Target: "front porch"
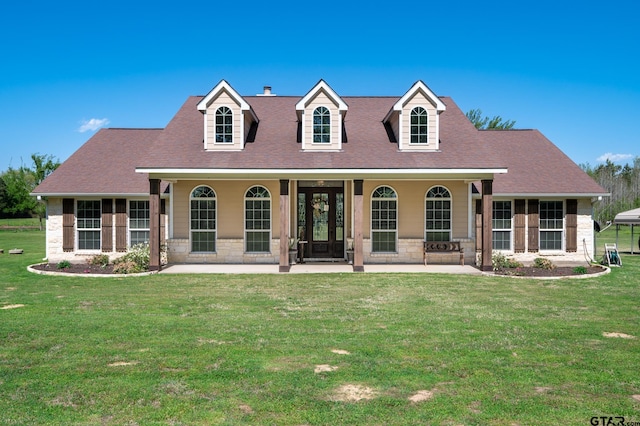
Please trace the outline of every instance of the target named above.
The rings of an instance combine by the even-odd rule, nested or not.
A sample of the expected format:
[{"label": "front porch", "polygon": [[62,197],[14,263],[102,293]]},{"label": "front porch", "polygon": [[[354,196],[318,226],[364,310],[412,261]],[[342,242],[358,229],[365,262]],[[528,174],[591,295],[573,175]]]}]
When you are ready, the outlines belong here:
[{"label": "front porch", "polygon": [[[280,272],[278,264],[170,264],[162,268],[159,273],[166,274],[276,274]],[[364,273],[436,273],[470,275],[479,275],[483,273],[477,268],[472,266],[446,265],[400,264],[365,264]],[[353,266],[343,262],[314,262],[310,263],[290,265],[289,273],[311,274],[316,273],[324,274],[329,273],[354,273]]]}]

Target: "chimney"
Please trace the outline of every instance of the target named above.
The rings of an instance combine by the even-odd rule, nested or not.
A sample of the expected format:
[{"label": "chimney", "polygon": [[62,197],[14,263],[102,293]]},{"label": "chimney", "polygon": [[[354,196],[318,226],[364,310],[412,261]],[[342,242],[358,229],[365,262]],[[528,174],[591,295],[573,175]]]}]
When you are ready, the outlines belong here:
[{"label": "chimney", "polygon": [[264,86],[263,89],[263,93],[261,94],[257,94],[257,96],[276,96],[276,95],[271,93],[271,86]]}]

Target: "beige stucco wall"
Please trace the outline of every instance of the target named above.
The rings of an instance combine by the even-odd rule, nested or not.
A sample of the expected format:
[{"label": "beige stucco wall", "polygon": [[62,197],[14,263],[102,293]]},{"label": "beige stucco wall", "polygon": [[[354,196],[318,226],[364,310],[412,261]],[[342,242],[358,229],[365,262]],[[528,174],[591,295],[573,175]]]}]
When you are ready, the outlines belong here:
[{"label": "beige stucco wall", "polygon": [[[204,118],[206,125],[206,134],[205,149],[210,150],[239,150],[243,148],[244,135],[242,130],[243,126],[243,114],[239,105],[224,89],[216,96],[207,107]],[[215,143],[215,118],[217,109],[223,106],[229,107],[233,113],[233,143]]]},{"label": "beige stucco wall", "polygon": [[[423,150],[434,150],[438,148],[437,134],[436,130],[438,117],[437,111],[435,105],[425,97],[423,93],[418,91],[403,105],[401,119],[401,128],[400,149]],[[427,111],[428,117],[428,144],[410,144],[411,126],[411,113],[412,109],[419,106],[423,107]]]},{"label": "beige stucco wall", "polygon": [[[341,148],[341,122],[342,118],[337,105],[322,89],[313,97],[305,107],[304,111],[303,134],[303,148],[306,150],[337,150]],[[313,143],[313,113],[316,108],[322,106],[329,109],[331,116],[331,143]]]}]

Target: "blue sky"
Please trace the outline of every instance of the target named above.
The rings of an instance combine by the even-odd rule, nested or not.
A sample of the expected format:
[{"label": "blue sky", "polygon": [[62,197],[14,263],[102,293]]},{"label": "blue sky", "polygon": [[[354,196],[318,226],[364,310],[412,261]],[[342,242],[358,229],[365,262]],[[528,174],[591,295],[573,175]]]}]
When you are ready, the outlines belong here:
[{"label": "blue sky", "polygon": [[640,3],[632,0],[582,3],[543,0],[533,2],[493,1],[400,1],[382,3],[357,1],[291,2],[214,1],[204,2],[122,1],[98,2],[47,2],[26,0],[11,2],[0,7],[0,147],[0,171],[29,164],[31,153],[50,154],[64,161],[101,127],[164,127],[189,95],[203,95],[224,78],[243,96],[261,92],[264,85],[272,85],[274,94],[303,96],[321,77],[341,95],[402,95],[417,80],[422,80],[438,95],[451,96],[463,111],[479,107],[484,114],[516,120],[516,128],[537,128],[577,163],[597,164],[607,158],[623,164],[640,155],[640,67]]}]

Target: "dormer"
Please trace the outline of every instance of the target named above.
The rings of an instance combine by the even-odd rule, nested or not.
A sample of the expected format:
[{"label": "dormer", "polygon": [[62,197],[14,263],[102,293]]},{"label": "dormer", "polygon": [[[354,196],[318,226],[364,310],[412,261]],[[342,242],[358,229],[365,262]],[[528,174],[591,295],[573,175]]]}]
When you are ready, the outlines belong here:
[{"label": "dormer", "polygon": [[302,149],[306,151],[338,151],[342,149],[343,137],[343,122],[348,109],[347,105],[324,80],[320,80],[296,105],[296,110],[301,129]]},{"label": "dormer", "polygon": [[258,123],[258,119],[251,107],[225,80],[221,80],[197,105],[197,109],[203,113],[204,121],[204,150],[209,151],[239,151],[243,149],[252,127]]},{"label": "dormer", "polygon": [[439,114],[447,109],[443,102],[421,81],[417,81],[393,106],[383,121],[391,128],[398,142],[400,151],[439,151]]}]

